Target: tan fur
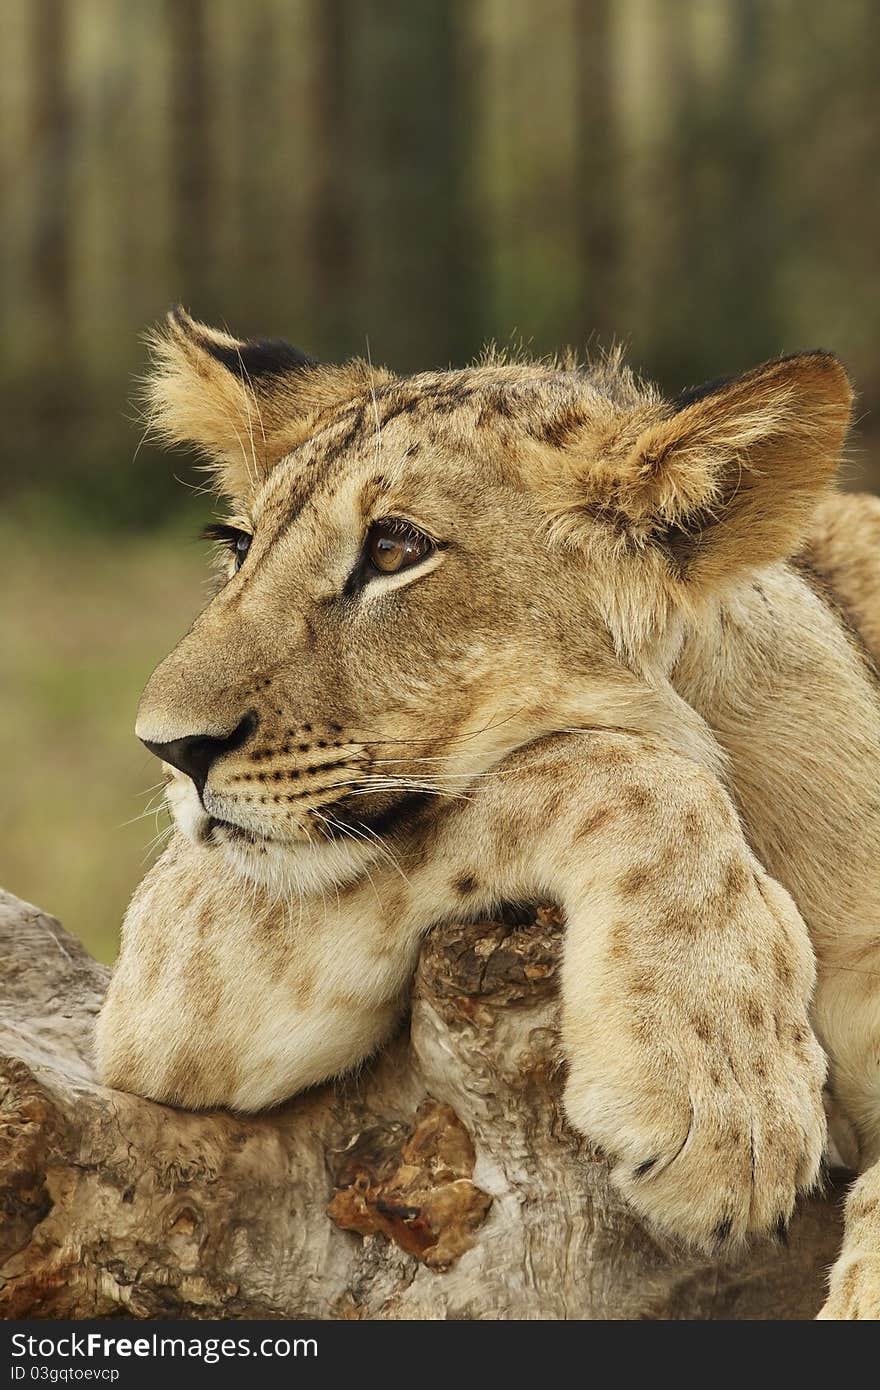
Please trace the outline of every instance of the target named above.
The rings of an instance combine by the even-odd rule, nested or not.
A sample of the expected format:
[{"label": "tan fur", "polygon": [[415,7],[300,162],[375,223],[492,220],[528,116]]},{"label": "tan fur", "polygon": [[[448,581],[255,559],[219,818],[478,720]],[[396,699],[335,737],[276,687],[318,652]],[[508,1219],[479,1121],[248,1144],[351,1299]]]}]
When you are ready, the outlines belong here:
[{"label": "tan fur", "polygon": [[[863,641],[879,582],[859,537],[871,509],[829,492],[845,432],[852,394],[840,365],[827,354],[801,354],[672,405],[613,362],[580,372],[572,365],[488,360],[476,368],[396,379],[363,365],[324,369],[266,354],[177,315],[158,340],[151,399],[155,420],[168,439],[188,439],[210,455],[239,521],[254,537],[244,567],[232,574],[145,690],[137,722],[141,737],[158,744],[193,735],[223,738],[241,725],[247,739],[211,766],[201,803],[191,781],[176,773],[169,793],[179,831],[129,908],[116,975],[99,1026],[99,1060],[106,1081],[184,1105],[259,1108],[358,1063],[400,1017],[419,942],[432,920],[526,894],[556,897],[569,918],[561,1002],[572,1121],[615,1158],[615,1179],[645,1216],[707,1247],[787,1220],[796,1192],[814,1180],[825,1129],[819,1101],[823,1064],[808,1018],[814,969],[807,928],[819,963],[811,1021],[830,1059],[830,1086],[867,1165],[880,1156],[880,699]],[[377,518],[403,517],[441,544],[419,567],[351,588],[366,533]]]}]

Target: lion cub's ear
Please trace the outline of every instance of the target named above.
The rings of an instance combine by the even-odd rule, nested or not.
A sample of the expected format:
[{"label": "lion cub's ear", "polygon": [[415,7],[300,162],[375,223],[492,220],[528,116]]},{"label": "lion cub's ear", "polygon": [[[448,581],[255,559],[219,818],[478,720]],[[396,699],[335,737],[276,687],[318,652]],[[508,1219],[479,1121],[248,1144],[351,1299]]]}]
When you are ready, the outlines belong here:
[{"label": "lion cub's ear", "polygon": [[744,375],[687,392],[670,405],[649,391],[629,408],[596,415],[583,435],[574,429],[562,449],[556,449],[543,486],[552,535],[587,556],[600,608],[619,648],[632,657],[652,646],[675,611],[691,611],[743,573],[795,554],[808,532],[815,504],[832,483],[849,420],[853,394],[844,369],[834,354],[810,352],[770,361]]},{"label": "lion cub's ear", "polygon": [[841,363],[833,354],[818,351],[772,360],[741,376],[685,393],[673,405],[673,414],[642,429],[621,465],[617,501],[637,534],[665,551],[675,577],[692,585],[714,585],[735,572],[794,555],[805,536],[816,501],[828,487],[836,471],[850,416],[853,392]]},{"label": "lion cub's ear", "polygon": [[280,458],[308,437],[311,423],[321,412],[340,406],[361,392],[389,380],[389,373],[356,360],[341,366],[321,366],[283,340],[244,341],[195,321],[185,310],[177,306],[149,337],[153,360],[144,386],[149,428],[167,442],[192,444],[206,457],[222,491],[235,499],[249,496]]}]

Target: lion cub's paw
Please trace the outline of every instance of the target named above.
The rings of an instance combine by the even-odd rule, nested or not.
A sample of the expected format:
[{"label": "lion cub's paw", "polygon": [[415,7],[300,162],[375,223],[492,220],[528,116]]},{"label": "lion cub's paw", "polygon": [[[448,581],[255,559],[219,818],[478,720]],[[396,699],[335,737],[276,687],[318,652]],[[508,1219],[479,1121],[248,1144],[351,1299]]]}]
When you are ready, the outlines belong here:
[{"label": "lion cub's paw", "polygon": [[845,1233],[843,1252],[831,1271],[828,1299],[817,1317],[824,1320],[880,1320],[880,1166],[875,1164],[858,1179],[851,1189],[846,1202]]},{"label": "lion cub's paw", "polygon": [[800,1027],[788,1046],[779,1041],[774,1052],[734,1057],[721,1038],[685,1048],[659,1034],[656,1050],[644,1050],[637,1063],[597,1077],[591,1064],[571,1066],[565,1105],[570,1119],[583,1134],[600,1144],[613,1163],[612,1180],[638,1213],[661,1231],[715,1256],[754,1235],[785,1233],[798,1193],[815,1185],[826,1140],[826,1122],[821,1092],[825,1071],[825,1058],[812,1033]]}]

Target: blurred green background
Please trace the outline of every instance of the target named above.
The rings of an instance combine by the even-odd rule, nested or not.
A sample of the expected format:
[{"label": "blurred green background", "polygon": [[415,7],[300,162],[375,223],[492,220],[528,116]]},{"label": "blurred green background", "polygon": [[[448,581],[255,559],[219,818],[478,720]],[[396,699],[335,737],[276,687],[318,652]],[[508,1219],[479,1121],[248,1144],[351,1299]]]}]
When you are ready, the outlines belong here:
[{"label": "blurred green background", "polygon": [[0,725],[4,742],[0,882],[59,915],[102,959],[112,957],[120,915],[149,853],[153,819],[138,819],[159,769],[132,737],[135,701],[146,676],[202,602],[203,547],[193,539],[211,501],[174,481],[198,482],[187,462],[144,447],[129,399],[144,357],[139,334],[175,300],[243,334],[281,335],[328,359],[365,351],[403,371],[470,359],[487,339],[524,341],[537,351],[622,340],[635,363],[671,390],[801,347],[832,347],[845,358],[861,390],[860,433],[847,468],[848,486],[877,485],[880,362],[878,4],[869,0],[377,0],[3,0],[0,99],[2,333],[0,337],[0,480],[6,560],[0,604]]}]

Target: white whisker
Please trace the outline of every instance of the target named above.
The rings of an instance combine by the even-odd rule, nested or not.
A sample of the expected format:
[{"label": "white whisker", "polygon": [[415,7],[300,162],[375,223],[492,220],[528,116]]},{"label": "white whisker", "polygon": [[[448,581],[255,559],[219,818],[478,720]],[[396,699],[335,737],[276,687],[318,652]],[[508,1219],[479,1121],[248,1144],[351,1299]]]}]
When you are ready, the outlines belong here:
[{"label": "white whisker", "polygon": [[[329,828],[344,836],[357,840],[361,838],[353,832],[352,828],[344,825],[331,816],[327,816],[314,809],[311,813],[315,816]],[[371,885],[372,890],[376,898],[380,911],[384,912],[384,906],[368,867],[364,863],[361,867]]]},{"label": "white whisker", "polygon": [[370,349],[369,337],[365,336],[368,366],[370,374],[370,388],[376,429],[375,452],[375,461],[378,466],[380,456],[381,436],[381,427],[379,417],[376,391]]}]

